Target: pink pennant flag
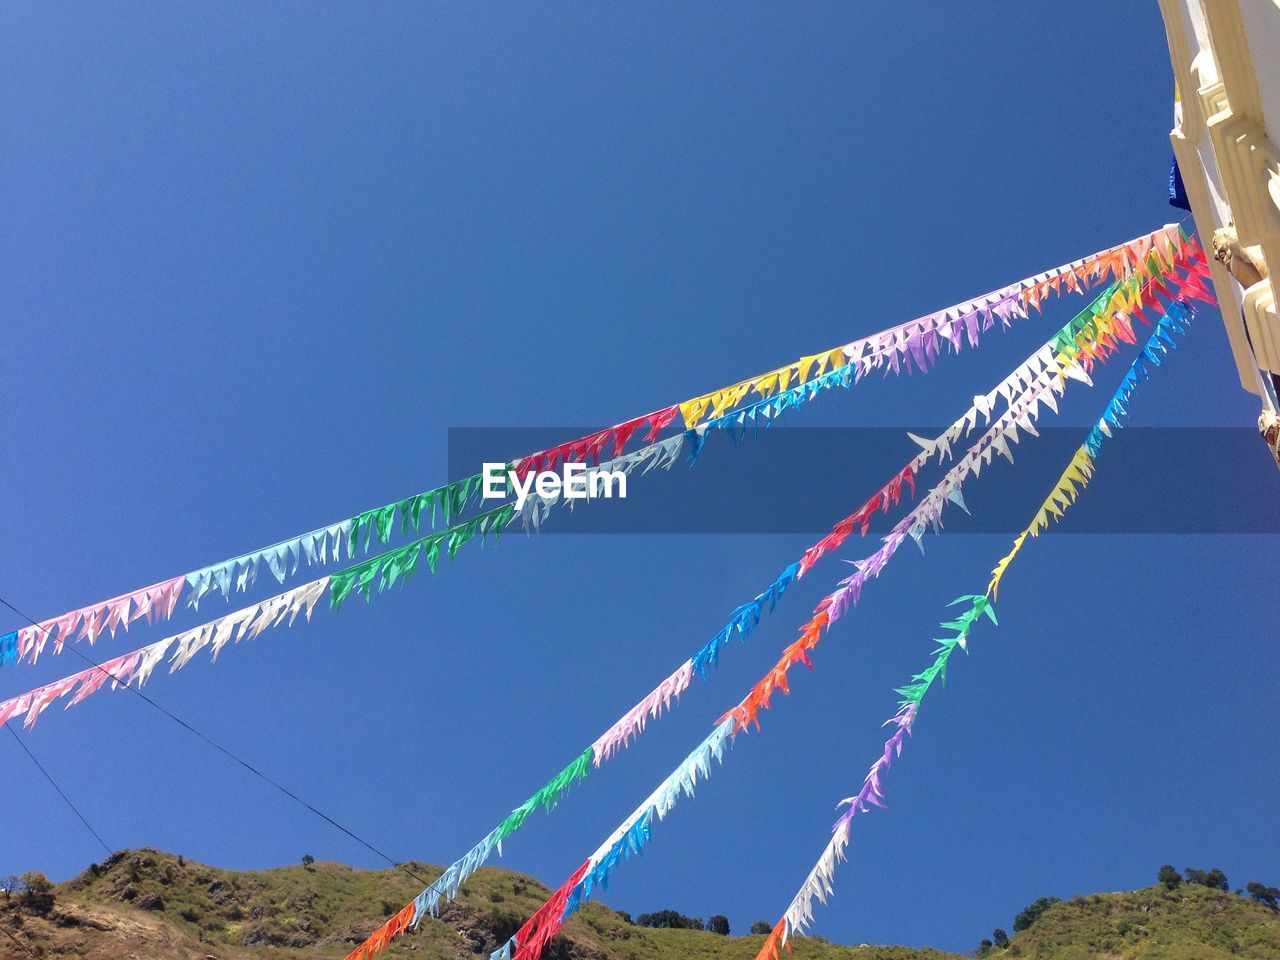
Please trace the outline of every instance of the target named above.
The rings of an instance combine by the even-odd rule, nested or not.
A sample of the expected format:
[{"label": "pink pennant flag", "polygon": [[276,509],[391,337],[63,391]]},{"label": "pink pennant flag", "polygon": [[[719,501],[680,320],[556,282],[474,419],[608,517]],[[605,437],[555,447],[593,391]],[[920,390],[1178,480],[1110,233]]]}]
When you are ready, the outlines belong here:
[{"label": "pink pennant flag", "polygon": [[149,623],[171,618],[186,583],[186,576],[180,576],[94,605],[70,611],[56,618],[20,630],[18,641],[18,662],[36,662],[49,641],[53,641],[54,653],[60,653],[64,645],[77,639],[87,639],[92,646],[105,630],[114,637],[118,629],[127,630],[130,625],[145,617]]}]

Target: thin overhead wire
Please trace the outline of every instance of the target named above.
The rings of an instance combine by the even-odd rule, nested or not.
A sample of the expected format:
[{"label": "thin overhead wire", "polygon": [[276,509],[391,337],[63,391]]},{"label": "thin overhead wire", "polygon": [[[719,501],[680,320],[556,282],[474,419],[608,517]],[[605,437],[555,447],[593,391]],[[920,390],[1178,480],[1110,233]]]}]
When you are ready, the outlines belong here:
[{"label": "thin overhead wire", "polygon": [[105,842],[99,833],[71,800],[10,724],[6,722],[5,727],[25,753],[70,809],[103,848],[110,857],[114,852],[113,848]]},{"label": "thin overhead wire", "polygon": [[[100,670],[120,687],[130,692],[199,739],[335,828],[395,868],[425,885],[429,882],[302,798],[223,745],[173,713],[136,688],[121,680],[100,664],[86,655],[74,645],[63,646],[90,665]],[[49,630],[1,596],[0,603],[29,623],[52,637]]]}]

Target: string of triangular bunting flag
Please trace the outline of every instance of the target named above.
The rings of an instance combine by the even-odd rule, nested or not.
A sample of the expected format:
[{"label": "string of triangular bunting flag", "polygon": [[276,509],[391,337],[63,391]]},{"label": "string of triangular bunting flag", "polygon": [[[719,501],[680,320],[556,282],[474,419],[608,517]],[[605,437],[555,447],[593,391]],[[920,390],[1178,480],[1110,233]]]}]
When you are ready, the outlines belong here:
[{"label": "string of triangular bunting flag", "polygon": [[[1142,381],[1150,378],[1150,367],[1161,365],[1160,358],[1175,346],[1174,333],[1184,334],[1195,312],[1188,301],[1176,298],[1154,324],[1154,329],[1096,422],[1026,529],[1015,538],[1012,551],[997,564],[985,595],[961,596],[950,605],[969,604],[961,614],[940,625],[955,635],[938,639],[932,663],[897,692],[902,698],[894,715],[883,725],[895,728],[871,766],[858,793],[840,802],[846,809],[833,826],[831,838],[785,912],[762,945],[755,960],[780,960],[779,948],[793,935],[803,933],[814,919],[814,901],[825,903],[834,890],[834,875],[839,862],[844,860],[854,817],[884,803],[882,777],[901,753],[906,736],[912,733],[923,698],[937,679],[945,681],[948,662],[957,647],[965,651],[973,625],[985,614],[993,623],[997,621],[991,603],[1001,578],[1028,535],[1035,536],[1056,520],[1076,501],[1096,470],[1095,464],[1104,442],[1128,415],[1128,403]],[[1213,304],[1212,295],[1202,286],[1193,282],[1189,285],[1196,298]]]},{"label": "string of triangular bunting flag", "polygon": [[[759,714],[776,691],[788,692],[786,673],[798,661],[812,667],[807,654],[817,644],[822,632],[856,603],[860,592],[859,576],[874,568],[875,575],[883,565],[863,563],[854,577],[842,581],[839,588],[820,603],[815,617],[801,629],[801,637],[786,650],[776,666],[735,707],[722,717],[713,730],[542,906],[501,948],[491,954],[491,960],[538,960],[543,949],[594,890],[606,888],[612,871],[625,859],[641,852],[650,839],[652,826],[664,818],[680,798],[693,795],[697,782],[709,776],[712,759],[722,762],[725,748],[737,734],[759,723]],[[982,451],[993,449],[994,441],[989,432],[962,459],[885,540],[886,545],[937,524],[942,505],[972,471],[972,463],[982,460]],[[909,706],[902,713],[903,718],[914,718],[925,689],[918,678],[901,691]],[[906,719],[884,750],[886,754],[895,754],[910,726]],[[986,598],[976,598],[968,616],[971,621],[987,610]],[[878,797],[880,767],[875,767],[868,795]],[[1169,327],[1162,316],[1151,338],[1158,343]],[[356,951],[347,960],[368,960],[372,953]],[[929,682],[946,668],[944,659],[929,676]],[[1175,301],[1175,317],[1182,315],[1183,307]],[[1143,348],[1142,357],[1152,348],[1150,343]]]},{"label": "string of triangular bunting flag", "polygon": [[1113,284],[1045,345],[1053,348],[1047,360],[1041,347],[987,394],[975,397],[973,403],[945,432],[931,440],[915,439],[922,450],[854,512],[838,523],[828,535],[805,551],[800,560],[786,567],[764,591],[732,612],[725,626],[594,741],[595,742],[515,810],[349,955],[348,960],[368,960],[405,929],[438,912],[440,901],[455,899],[461,886],[502,844],[538,807],[551,811],[570,788],[644,731],[649,720],[659,718],[691,683],[695,676],[706,677],[709,666],[717,664],[720,651],[735,636],[744,641],[767,609],[770,613],[793,580],[801,578],[820,558],[838,547],[856,528],[865,536],[872,515],[897,503],[907,485],[913,490],[917,473],[934,454],[943,461],[951,452],[951,444],[975,428],[980,417],[987,422],[999,397],[1016,400],[1005,388],[1055,363],[1057,357],[1077,357],[1097,337],[1106,335],[1099,311],[1109,303],[1115,288]]},{"label": "string of triangular bunting flag", "polygon": [[[6,721],[21,715],[29,728],[54,701],[71,695],[70,705],[77,704],[106,684],[143,683],[172,650],[171,673],[187,665],[198,651],[211,646],[214,660],[227,643],[256,637],[270,627],[293,623],[299,609],[305,609],[308,620],[315,603],[328,592],[332,609],[337,609],[354,589],[370,598],[375,585],[380,592],[413,575],[423,558],[433,573],[442,553],[454,558],[460,548],[477,536],[498,535],[516,516],[510,504],[505,505],[402,547],[151,644],[0,703],[0,718]],[[766,604],[771,611],[791,580],[802,575],[823,554],[838,547],[857,526],[865,534],[872,515],[899,501],[905,483],[914,489],[914,476],[935,453],[940,460],[950,455],[952,443],[982,420],[989,420],[998,399],[1013,402],[1017,390],[1048,369],[1087,379],[1076,358],[1090,365],[1098,344],[1110,344],[1117,311],[1129,304],[1121,285],[1113,284],[985,395],[976,396],[968,409],[940,436],[931,440],[915,439],[922,449],[860,507],[786,569],[760,594],[734,611],[725,627],[611,728],[595,744],[597,764],[684,690],[695,673],[703,677],[733,635],[742,638],[756,625]],[[643,463],[669,469],[680,449],[666,440],[603,465],[627,471]],[[698,427],[700,441],[710,429],[732,428],[740,414],[729,414]],[[555,499],[526,510],[525,521],[536,529]],[[487,846],[483,841],[477,848],[493,849],[511,830],[506,820]],[[781,394],[765,403],[780,402]],[[676,436],[683,441],[691,431]]]},{"label": "string of triangular bunting flag", "polygon": [[[512,466],[519,476],[573,462],[597,464],[607,450],[617,459],[632,436],[641,431],[650,443],[679,415],[687,433],[709,418],[718,419],[753,394],[766,400],[840,371],[840,375],[822,386],[855,383],[875,368],[894,373],[930,367],[947,347],[958,353],[965,339],[976,348],[981,332],[1027,314],[1051,295],[1084,290],[1107,278],[1122,281],[1136,275],[1145,279],[1182,255],[1185,239],[1176,225],[1167,225],[1141,237],[1019,281],[992,293],[795,361],[767,373],[615,425],[564,444],[517,459]],[[241,555],[0,635],[0,664],[35,661],[50,641],[58,652],[65,643],[96,639],[143,621],[169,620],[182,597],[194,608],[208,594],[230,595],[251,588],[264,566],[281,585],[304,565],[321,566],[368,551],[373,541],[386,546],[398,526],[402,535],[419,531],[425,517],[432,527],[438,512],[449,524],[477,500],[483,477],[477,474]]]},{"label": "string of triangular bunting flag", "polygon": [[[1143,283],[1135,279],[1130,287],[1109,289],[984,398],[975,398],[975,405],[938,439],[921,442],[923,456],[950,454],[950,444],[966,425],[971,430],[980,409],[989,415],[994,395],[1004,395],[1006,384],[1024,383],[1023,393],[1007,397],[1014,405],[987,431],[921,504],[893,529],[875,560],[858,568],[877,574],[906,536],[917,538],[940,522],[941,509],[948,500],[960,502],[959,487],[969,475],[976,475],[996,450],[1012,458],[1004,438],[1019,427],[1032,432],[1040,403],[1062,388],[1071,372],[1090,383],[1086,369],[1110,357],[1118,341],[1135,342],[1125,312],[1146,302]],[[699,775],[707,776],[711,757],[720,758],[726,740],[758,719],[758,711],[767,704],[774,691],[787,689],[786,673],[795,662],[808,662],[807,651],[815,645],[822,631],[861,595],[845,580],[837,593],[830,595],[781,660],[655,792],[494,957],[533,958],[594,886],[604,884],[614,865],[643,846],[654,817],[661,819],[682,793],[691,793]],[[521,821],[539,805],[551,808],[571,785],[586,776],[592,761],[599,765],[600,746],[622,743],[642,730],[646,715],[656,717],[687,686],[699,657],[696,653],[545,787],[512,814]],[[370,960],[399,934],[435,913],[441,899],[453,899],[462,883],[512,831],[505,821],[347,956],[347,960]],[[794,564],[784,574],[783,587],[801,566]]]}]

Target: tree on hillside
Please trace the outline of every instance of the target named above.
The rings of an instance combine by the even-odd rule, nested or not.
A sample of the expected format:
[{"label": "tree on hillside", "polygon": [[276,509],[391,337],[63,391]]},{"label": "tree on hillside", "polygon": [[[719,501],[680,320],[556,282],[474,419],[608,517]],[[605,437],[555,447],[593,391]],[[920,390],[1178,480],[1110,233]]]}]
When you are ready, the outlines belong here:
[{"label": "tree on hillside", "polygon": [[33,912],[44,914],[51,910],[54,904],[53,885],[44,874],[37,872],[29,872],[22,875],[19,882],[24,893],[24,905]]},{"label": "tree on hillside", "polygon": [[700,918],[690,918],[670,909],[665,909],[652,913],[640,914],[636,919],[636,925],[654,928],[689,929],[704,930],[704,925]]},{"label": "tree on hillside", "polygon": [[1218,867],[1209,871],[1205,871],[1186,867],[1185,874],[1187,882],[1195,885],[1199,885],[1223,891],[1228,891],[1230,887],[1227,877]]},{"label": "tree on hillside", "polygon": [[315,858],[311,854],[302,855],[301,862],[304,868],[310,869],[315,862]]},{"label": "tree on hillside", "polygon": [[1030,928],[1049,907],[1061,902],[1060,898],[1054,897],[1040,897],[1016,916],[1012,926],[1016,933]]},{"label": "tree on hillside", "polygon": [[2,890],[6,901],[10,900],[13,893],[17,893],[21,892],[21,883],[20,878],[16,875],[8,875],[10,876],[0,877],[0,890]]},{"label": "tree on hillside", "polygon": [[989,955],[993,947],[992,940],[984,938],[980,943],[977,952],[977,957],[985,957]]},{"label": "tree on hillside", "polygon": [[1208,886],[1227,892],[1230,888],[1229,880],[1224,873],[1219,868],[1214,868],[1209,872],[1208,879]]},{"label": "tree on hillside", "polygon": [[750,933],[759,935],[760,934],[769,934],[773,928],[767,921],[755,921],[750,928]]},{"label": "tree on hillside", "polygon": [[1267,886],[1258,882],[1249,882],[1246,887],[1249,894],[1256,901],[1275,910],[1280,910],[1280,888],[1273,886]]},{"label": "tree on hillside", "polygon": [[708,920],[706,928],[711,933],[728,936],[730,932],[730,925],[727,917],[723,915],[713,915]]},{"label": "tree on hillside", "polygon": [[1164,885],[1169,890],[1175,890],[1182,882],[1182,877],[1172,865],[1167,864],[1160,867],[1157,876],[1157,882]]},{"label": "tree on hillside", "polygon": [[997,928],[993,933],[993,939],[995,947],[1002,949],[1007,949],[1009,945],[1009,938],[1007,934],[1003,929]]}]

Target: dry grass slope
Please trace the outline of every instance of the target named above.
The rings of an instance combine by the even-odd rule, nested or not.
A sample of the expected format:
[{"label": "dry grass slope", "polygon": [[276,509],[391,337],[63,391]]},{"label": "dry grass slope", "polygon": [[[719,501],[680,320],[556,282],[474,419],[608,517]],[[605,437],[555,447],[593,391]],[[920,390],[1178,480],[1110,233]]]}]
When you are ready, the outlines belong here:
[{"label": "dry grass slope", "polygon": [[[22,960],[210,960],[290,960],[340,958],[418,891],[420,885],[397,870],[365,871],[330,862],[258,871],[222,870],[151,849],[123,852],[57,888],[54,909],[44,917],[0,901],[0,957]],[[1172,893],[1157,886],[1127,893],[1096,895],[1054,905],[1031,929],[1014,936],[1010,949],[992,954],[1032,960],[1272,960],[1280,959],[1280,920],[1273,911],[1238,896],[1185,885]],[[385,954],[387,960],[465,960],[484,956],[507,938],[550,892],[543,884],[513,872],[485,867],[468,884],[459,901],[446,907],[440,917],[403,938]],[[607,907],[589,903],[548,952],[548,960],[752,960],[763,938],[635,927]],[[959,955],[904,947],[841,947],[814,937],[795,941],[794,960],[958,960]],[[414,862],[407,866],[422,877],[433,879],[441,868]]]}]

